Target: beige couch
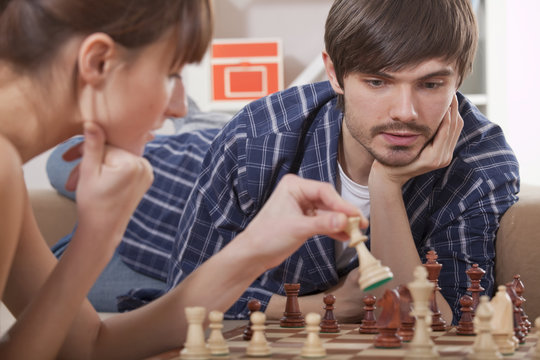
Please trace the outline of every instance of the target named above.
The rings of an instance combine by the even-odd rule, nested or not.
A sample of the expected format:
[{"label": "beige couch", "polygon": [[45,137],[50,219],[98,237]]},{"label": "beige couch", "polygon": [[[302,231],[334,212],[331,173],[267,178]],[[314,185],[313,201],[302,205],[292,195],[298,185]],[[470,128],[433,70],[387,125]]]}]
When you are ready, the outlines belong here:
[{"label": "beige couch", "polygon": [[[540,186],[522,186],[519,202],[512,206],[503,217],[497,238],[496,279],[497,284],[504,284],[512,280],[515,274],[520,274],[525,286],[525,291],[522,295],[527,299],[524,307],[532,322],[540,313]],[[40,227],[47,242],[52,245],[60,238],[71,231],[76,220],[75,203],[51,190],[32,190],[29,195]]]}]

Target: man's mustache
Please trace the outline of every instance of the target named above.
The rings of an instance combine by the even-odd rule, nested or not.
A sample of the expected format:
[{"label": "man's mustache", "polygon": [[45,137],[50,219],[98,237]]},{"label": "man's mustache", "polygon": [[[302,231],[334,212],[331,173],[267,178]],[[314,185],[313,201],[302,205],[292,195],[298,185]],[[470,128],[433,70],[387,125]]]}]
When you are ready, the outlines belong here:
[{"label": "man's mustache", "polygon": [[422,135],[427,138],[431,137],[432,130],[428,126],[411,123],[407,124],[401,123],[391,123],[393,124],[378,125],[372,128],[370,132],[372,137],[373,137],[381,133],[392,132],[409,132]]}]

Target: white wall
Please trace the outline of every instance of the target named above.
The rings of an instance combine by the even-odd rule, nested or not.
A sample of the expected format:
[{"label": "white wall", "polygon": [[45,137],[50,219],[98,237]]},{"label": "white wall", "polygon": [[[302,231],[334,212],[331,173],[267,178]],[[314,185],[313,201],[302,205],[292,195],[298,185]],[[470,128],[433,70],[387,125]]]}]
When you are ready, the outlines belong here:
[{"label": "white wall", "polygon": [[540,185],[540,64],[540,22],[538,18],[540,11],[540,0],[506,0],[506,75],[500,74],[506,78],[507,105],[506,110],[506,120],[503,125],[509,142],[513,148],[520,163],[520,169],[523,183],[531,183]]}]

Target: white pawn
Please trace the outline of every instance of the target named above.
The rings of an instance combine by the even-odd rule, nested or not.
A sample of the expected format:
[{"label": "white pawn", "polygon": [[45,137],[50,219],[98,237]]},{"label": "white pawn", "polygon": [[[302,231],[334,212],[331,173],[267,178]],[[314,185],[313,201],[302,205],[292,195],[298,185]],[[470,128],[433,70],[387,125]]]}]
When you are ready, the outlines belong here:
[{"label": "white pawn", "polygon": [[222,312],[215,310],[209,313],[209,319],[210,323],[209,327],[211,331],[207,343],[211,353],[211,355],[222,356],[229,354],[229,349],[227,344],[223,336],[222,332],[223,324],[223,320],[224,316]]},{"label": "white pawn", "polygon": [[350,240],[349,247],[355,247],[358,254],[359,266],[358,270],[360,274],[358,282],[360,287],[363,291],[367,291],[372,290],[389,281],[394,277],[389,267],[385,266],[370,253],[365,244],[368,238],[360,232],[359,225],[360,217],[350,217],[348,220],[348,225],[345,231],[349,234]]},{"label": "white pawn", "polygon": [[415,326],[413,338],[405,355],[405,359],[417,360],[418,359],[435,359],[440,358],[434,347],[434,344],[430,337],[432,312],[429,307],[429,301],[433,293],[434,284],[427,279],[428,272],[423,265],[418,265],[414,271],[414,281],[407,284],[409,290],[413,301],[413,309],[412,313],[415,317]]},{"label": "white pawn", "polygon": [[[540,341],[538,341],[534,350],[533,350],[534,352],[532,354],[532,359],[539,360],[540,358]],[[537,317],[535,320],[536,333],[539,334],[540,332],[540,317]]]},{"label": "white pawn", "polygon": [[491,322],[493,316],[494,310],[486,295],[480,297],[479,305],[477,306],[474,321],[474,326],[476,333],[476,337],[472,348],[473,352],[466,358],[472,360],[484,360],[501,359],[502,357],[494,340],[491,331],[492,331]]},{"label": "white pawn", "polygon": [[251,328],[252,332],[252,337],[246,351],[247,356],[260,357],[266,357],[271,355],[271,351],[268,343],[266,339],[264,334],[266,317],[265,314],[259,311],[251,313],[250,319],[252,324]]},{"label": "white pawn", "polygon": [[326,356],[326,351],[319,336],[320,328],[321,316],[316,313],[308,313],[305,319],[306,325],[307,338],[301,351],[301,356],[305,358],[321,358]]},{"label": "white pawn", "polygon": [[202,325],[205,318],[206,310],[204,307],[186,307],[185,312],[188,323],[186,341],[183,348],[180,353],[180,359],[185,359],[189,360],[196,359],[210,359],[210,352],[205,343],[204,330]]},{"label": "white pawn", "polygon": [[491,322],[492,334],[499,351],[503,355],[510,355],[514,354],[516,343],[514,340],[514,307],[511,299],[507,292],[505,285],[500,285],[497,292],[491,301],[494,313]]}]

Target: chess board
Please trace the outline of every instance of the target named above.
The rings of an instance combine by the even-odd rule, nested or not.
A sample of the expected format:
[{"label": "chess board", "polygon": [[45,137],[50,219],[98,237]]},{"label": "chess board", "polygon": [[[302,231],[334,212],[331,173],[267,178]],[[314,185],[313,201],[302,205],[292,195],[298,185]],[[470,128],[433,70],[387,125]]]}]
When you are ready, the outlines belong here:
[{"label": "chess board", "polygon": [[[393,349],[374,348],[373,342],[376,335],[358,334],[358,324],[341,324],[341,332],[334,334],[320,334],[328,355],[323,359],[332,360],[377,359],[394,360],[403,359],[409,344],[405,342],[401,348]],[[298,360],[303,359],[300,355],[306,336],[305,328],[281,328],[278,322],[268,321],[266,325],[265,335],[272,351],[271,359],[285,359]],[[441,359],[464,359],[471,351],[475,336],[465,336],[457,335],[454,328],[446,332],[432,332],[431,335]],[[223,333],[230,350],[230,355],[228,359],[250,359],[245,353],[249,342],[242,339],[245,325]],[[535,330],[526,337],[525,344],[520,345],[519,349],[511,356],[504,356],[504,360],[517,359],[530,359],[538,338]],[[173,357],[167,357],[151,358],[154,359],[169,359]],[[222,356],[214,359],[227,359]]]},{"label": "chess board", "polygon": [[[326,359],[346,360],[363,359],[403,359],[409,345],[405,342],[402,347],[397,349],[382,349],[373,347],[374,335],[358,334],[358,325],[352,324],[342,324],[340,333],[334,334],[320,334],[321,338],[327,351]],[[300,352],[306,337],[305,329],[295,329],[281,328],[277,322],[268,322],[265,334],[272,350],[272,359],[302,359]],[[454,328],[446,332],[432,332],[432,338],[441,357],[451,359],[463,359],[471,350],[475,337],[456,335]],[[230,358],[235,359],[249,358],[245,355],[247,346],[249,342],[242,339],[244,326],[224,333],[231,353]],[[530,359],[529,353],[533,351],[537,340],[536,332],[527,336],[526,341],[512,356],[505,356],[504,359]]]}]

